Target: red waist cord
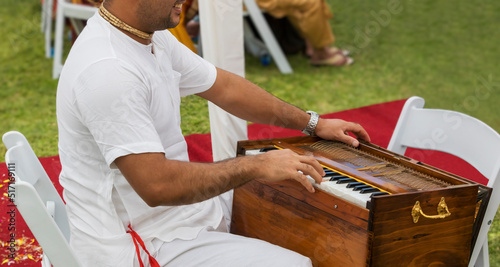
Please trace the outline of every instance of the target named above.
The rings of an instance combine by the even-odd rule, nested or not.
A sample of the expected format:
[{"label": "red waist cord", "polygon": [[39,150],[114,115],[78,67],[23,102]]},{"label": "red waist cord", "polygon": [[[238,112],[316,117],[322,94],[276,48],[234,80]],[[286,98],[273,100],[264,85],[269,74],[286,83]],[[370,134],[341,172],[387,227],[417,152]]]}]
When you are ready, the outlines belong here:
[{"label": "red waist cord", "polygon": [[140,267],[144,267],[144,264],[140,255],[139,247],[137,243],[141,246],[143,250],[147,253],[151,267],[160,267],[160,266],[154,257],[152,257],[146,248],[144,243],[143,241],[137,233],[131,228],[130,224],[128,225],[129,231],[128,229],[127,233],[131,234],[135,246],[138,259],[139,263],[140,263]]}]

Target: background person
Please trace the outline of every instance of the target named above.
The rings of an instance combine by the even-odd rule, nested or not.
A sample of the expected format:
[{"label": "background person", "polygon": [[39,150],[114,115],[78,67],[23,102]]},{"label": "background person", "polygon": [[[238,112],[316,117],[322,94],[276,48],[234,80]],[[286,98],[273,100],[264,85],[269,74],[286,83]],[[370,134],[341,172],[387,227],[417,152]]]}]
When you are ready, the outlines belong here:
[{"label": "background person", "polygon": [[333,16],[327,3],[323,0],[255,0],[259,8],[276,18],[280,18],[287,17],[290,22],[298,32],[306,40],[306,53],[310,58],[310,64],[318,66],[341,66],[353,64],[353,59],[348,56],[348,51],[342,50],[333,46],[335,39],[329,21]]}]

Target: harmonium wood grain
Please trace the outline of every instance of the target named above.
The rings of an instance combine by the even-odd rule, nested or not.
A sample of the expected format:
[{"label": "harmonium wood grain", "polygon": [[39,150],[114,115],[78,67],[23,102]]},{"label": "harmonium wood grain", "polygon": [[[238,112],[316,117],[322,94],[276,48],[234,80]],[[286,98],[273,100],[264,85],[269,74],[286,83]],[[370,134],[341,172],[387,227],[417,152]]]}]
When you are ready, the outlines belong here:
[{"label": "harmonium wood grain", "polygon": [[294,137],[290,138],[243,141],[238,143],[238,156],[266,153],[269,149],[290,149],[300,154],[311,154],[321,163],[327,174],[321,184],[315,184],[316,192],[311,194],[298,183],[290,180],[277,183],[266,183],[256,179],[234,190],[231,232],[237,234],[261,239],[295,251],[311,258],[314,266],[467,266],[472,248],[492,189],[466,179],[363,141],[357,149],[339,142],[322,140],[314,137]]}]

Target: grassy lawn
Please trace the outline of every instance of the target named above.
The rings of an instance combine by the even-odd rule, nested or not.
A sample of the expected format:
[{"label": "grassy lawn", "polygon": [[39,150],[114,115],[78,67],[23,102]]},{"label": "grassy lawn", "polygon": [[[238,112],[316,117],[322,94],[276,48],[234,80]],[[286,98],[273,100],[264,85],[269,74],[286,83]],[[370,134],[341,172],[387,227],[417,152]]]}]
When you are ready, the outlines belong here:
[{"label": "grassy lawn", "polygon": [[[480,119],[500,132],[500,55],[499,51],[500,1],[493,0],[477,1],[439,1],[423,0],[349,1],[327,0],[335,15],[332,24],[338,46],[350,49],[356,64],[343,68],[312,68],[303,55],[288,56],[294,75],[281,75],[274,64],[263,67],[256,58],[246,56],[246,77],[277,96],[302,108],[314,110],[320,113],[328,113],[417,95],[426,99],[426,107],[456,110]],[[44,57],[43,35],[40,31],[40,2],[31,0],[3,0],[0,10],[0,111],[0,133],[15,129],[25,134],[38,156],[52,156],[57,154],[57,128],[55,114],[55,99],[57,80],[51,79],[52,61]],[[208,115],[206,111],[206,102],[196,97],[183,98],[183,117],[182,127],[185,134],[209,132]],[[489,235],[491,265],[500,265],[500,224],[497,220],[493,225]],[[5,147],[0,147],[0,162],[4,161]]]}]

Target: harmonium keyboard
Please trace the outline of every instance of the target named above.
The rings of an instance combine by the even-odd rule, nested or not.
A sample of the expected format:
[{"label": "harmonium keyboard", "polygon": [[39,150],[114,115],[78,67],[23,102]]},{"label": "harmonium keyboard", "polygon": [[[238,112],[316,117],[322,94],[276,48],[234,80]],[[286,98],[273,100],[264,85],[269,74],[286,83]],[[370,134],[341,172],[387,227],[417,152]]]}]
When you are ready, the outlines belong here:
[{"label": "harmonium keyboard", "polygon": [[238,142],[238,156],[253,155],[266,152],[271,149],[290,149],[300,154],[313,155],[325,169],[326,175],[321,184],[315,184],[316,192],[311,194],[300,184],[293,180],[271,183],[255,180],[235,189],[234,195],[231,232],[237,234],[264,240],[308,256],[315,266],[466,266],[492,189],[363,141],[357,149],[339,142],[322,140],[315,137],[293,137],[291,138],[245,141]]}]

